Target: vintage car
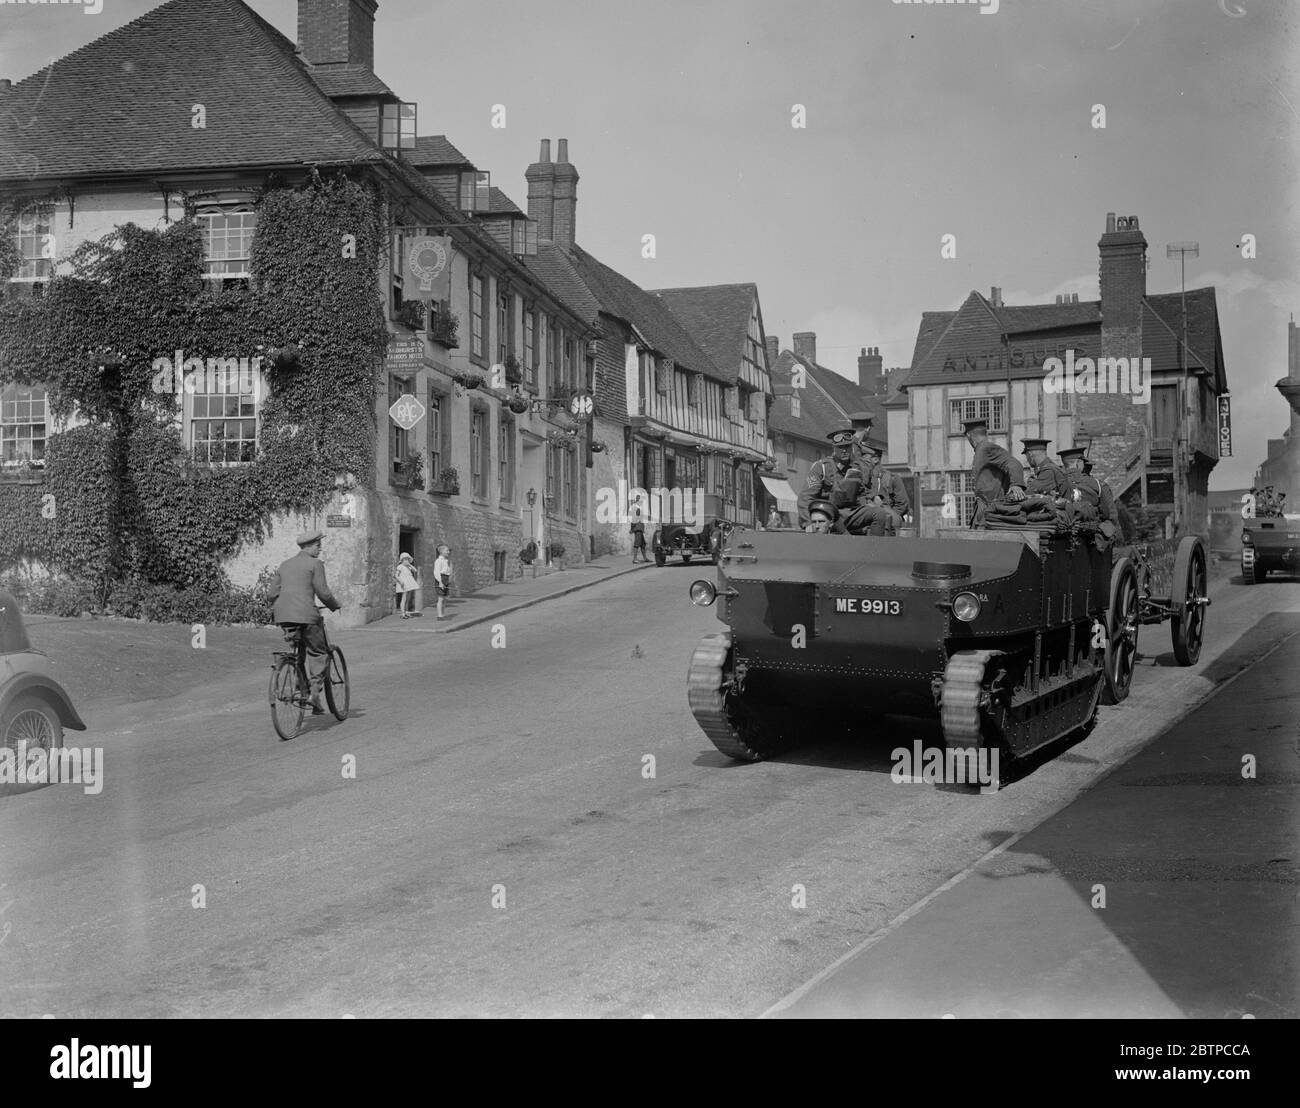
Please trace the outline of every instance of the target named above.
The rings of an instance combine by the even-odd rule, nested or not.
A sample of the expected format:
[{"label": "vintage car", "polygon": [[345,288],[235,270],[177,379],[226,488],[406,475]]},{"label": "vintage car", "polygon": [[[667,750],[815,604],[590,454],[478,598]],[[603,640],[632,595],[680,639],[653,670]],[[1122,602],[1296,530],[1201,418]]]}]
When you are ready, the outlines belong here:
[{"label": "vintage car", "polygon": [[[64,728],[81,731],[86,729],[64,688],[49,673],[49,663],[45,654],[31,647],[17,602],[11,594],[0,590],[0,747],[7,747],[17,752],[38,747],[50,750],[62,747]],[[0,783],[0,794],[21,790],[23,786],[11,783]]]},{"label": "vintage car", "polygon": [[673,521],[671,517],[653,531],[650,545],[656,564],[660,566],[665,565],[669,557],[681,556],[683,564],[689,564],[694,558],[718,563],[725,543],[737,525],[729,518],[728,505],[715,495],[700,495],[695,501],[697,511],[693,520]]},{"label": "vintage car", "polygon": [[1270,570],[1294,574],[1300,573],[1300,515],[1269,515],[1244,519],[1241,535],[1241,569],[1243,582],[1248,585],[1264,582]]}]

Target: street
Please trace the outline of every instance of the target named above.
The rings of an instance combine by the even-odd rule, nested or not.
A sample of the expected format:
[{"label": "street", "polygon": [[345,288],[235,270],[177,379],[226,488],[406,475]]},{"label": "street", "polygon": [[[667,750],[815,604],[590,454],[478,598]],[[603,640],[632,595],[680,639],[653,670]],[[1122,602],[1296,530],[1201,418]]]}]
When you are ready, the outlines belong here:
[{"label": "street", "polygon": [[420,622],[337,632],[352,672],[352,718],[317,718],[291,743],[275,739],[265,699],[274,630],[208,628],[207,650],[193,649],[188,627],[147,628],[174,639],[174,652],[148,651],[163,697],[116,696],[102,679],[77,684],[77,636],[114,634],[112,622],[33,621],[33,645],[50,652],[91,730],[65,736],[65,744],[105,747],[105,786],[98,796],[64,784],[0,800],[0,1014],[111,1017],[214,1016],[758,1016],[1011,836],[1028,832],[1139,750],[1213,688],[1295,634],[1296,621],[1269,613],[1300,612],[1300,584],[1283,580],[1248,589],[1220,577],[1199,666],[1173,666],[1166,626],[1144,628],[1132,696],[1122,707],[1104,708],[1097,731],[988,797],[890,781],[890,749],[935,734],[918,722],[892,719],[874,733],[820,736],[810,716],[808,744],[773,762],[736,765],[715,752],[686,709],[685,665],[698,638],[721,627],[711,611],[690,606],[686,586],[712,568],[671,566],[628,575],[505,616],[493,622],[448,635],[425,633]]}]

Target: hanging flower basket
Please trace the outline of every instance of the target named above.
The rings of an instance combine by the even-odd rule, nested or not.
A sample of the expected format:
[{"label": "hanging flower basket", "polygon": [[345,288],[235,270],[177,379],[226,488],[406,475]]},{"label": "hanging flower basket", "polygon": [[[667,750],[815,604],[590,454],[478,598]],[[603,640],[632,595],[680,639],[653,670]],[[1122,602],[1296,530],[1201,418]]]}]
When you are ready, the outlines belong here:
[{"label": "hanging flower basket", "polygon": [[529,541],[519,553],[518,557],[521,562],[526,565],[530,565],[537,559],[539,551],[536,541]]},{"label": "hanging flower basket", "polygon": [[504,363],[505,375],[507,383],[515,385],[521,384],[523,379],[521,364],[516,356],[512,353],[507,356]]},{"label": "hanging flower basket", "polygon": [[601,440],[592,440],[590,447],[592,453],[604,453],[607,449],[607,444]]},{"label": "hanging flower basket", "polygon": [[531,407],[531,402],[522,392],[517,389],[507,398],[506,404],[511,412],[518,415],[523,414],[529,411]]},{"label": "hanging flower basket", "polygon": [[476,389],[482,386],[485,380],[485,376],[481,373],[473,372],[460,372],[452,374],[452,379],[463,388],[469,390]]}]

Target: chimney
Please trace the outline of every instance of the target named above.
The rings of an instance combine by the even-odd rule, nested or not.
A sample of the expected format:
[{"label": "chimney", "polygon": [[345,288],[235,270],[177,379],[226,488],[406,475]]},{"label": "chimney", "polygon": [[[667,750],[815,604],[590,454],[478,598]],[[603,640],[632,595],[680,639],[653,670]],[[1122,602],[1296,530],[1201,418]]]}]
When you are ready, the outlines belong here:
[{"label": "chimney", "polygon": [[807,359],[809,362],[816,363],[816,337],[815,332],[796,332],[792,337],[794,355]]},{"label": "chimney", "polygon": [[574,245],[576,234],[576,193],[579,173],[568,161],[568,140],[561,137],[558,141],[558,153],[554,170],[553,241],[559,246],[566,249]]},{"label": "chimney", "polygon": [[525,174],[527,185],[527,207],[529,218],[537,222],[539,240],[554,241],[554,213],[555,167],[551,161],[550,139],[541,139],[539,161],[529,166]]},{"label": "chimney", "polygon": [[1145,252],[1148,245],[1140,229],[1136,216],[1118,217],[1108,212],[1106,232],[1099,241],[1100,263],[1099,269],[1102,324],[1104,330],[1128,333],[1130,338],[1137,336],[1136,349],[1123,351],[1105,350],[1106,355],[1118,356],[1122,353],[1140,357],[1141,303],[1146,294]]},{"label": "chimney", "polygon": [[765,343],[769,369],[774,366],[779,357],[780,352],[779,337],[769,334],[765,336]]},{"label": "chimney", "polygon": [[313,65],[352,64],[373,71],[374,50],[373,43],[374,18],[377,7],[376,0],[297,0],[298,48],[306,61]]},{"label": "chimney", "polygon": [[995,286],[991,288],[991,294],[990,298],[991,302],[994,307],[1003,307],[1002,296],[1002,289]]},{"label": "chimney", "polygon": [[4,78],[0,80],[0,91],[8,91],[12,86],[12,79]]},{"label": "chimney", "polygon": [[1063,294],[1057,294],[1055,298],[1055,304],[1058,306],[1063,303]]},{"label": "chimney", "polygon": [[883,372],[883,359],[877,347],[862,348],[858,360],[858,385],[865,391],[874,396],[882,395],[885,387],[885,378]]}]

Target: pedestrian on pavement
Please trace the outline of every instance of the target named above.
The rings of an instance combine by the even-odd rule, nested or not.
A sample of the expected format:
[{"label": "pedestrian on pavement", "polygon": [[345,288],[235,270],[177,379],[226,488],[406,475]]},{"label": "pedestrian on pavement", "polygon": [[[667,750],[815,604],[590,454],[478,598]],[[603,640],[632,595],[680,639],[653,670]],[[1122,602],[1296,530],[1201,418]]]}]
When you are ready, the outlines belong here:
[{"label": "pedestrian on pavement", "polygon": [[308,660],[307,664],[310,680],[312,715],[318,715],[324,712],[320,699],[328,652],[322,617],[315,605],[317,598],[332,611],[337,612],[341,607],[328,586],[325,569],[320,557],[323,534],[319,529],[297,536],[299,554],[281,563],[267,590],[267,598],[273,602],[273,621],[288,632],[302,625]]},{"label": "pedestrian on pavement", "polygon": [[783,525],[783,521],[780,513],[774,504],[769,514],[766,524],[768,530],[780,529]]},{"label": "pedestrian on pavement", "polygon": [[646,553],[646,544],[644,532],[644,523],[641,517],[641,512],[639,507],[634,510],[630,528],[633,542],[632,557],[633,564],[637,564],[639,551],[640,561],[645,562],[649,560]]},{"label": "pedestrian on pavement", "polygon": [[404,552],[400,556],[395,572],[395,585],[398,596],[398,609],[403,620],[411,618],[413,614],[412,608],[418,581],[411,554]]},{"label": "pedestrian on pavement", "polygon": [[449,594],[452,572],[452,566],[450,558],[450,549],[446,544],[442,544],[437,547],[438,556],[434,565],[434,574],[437,599],[437,620],[446,618],[444,611],[444,601]]}]

